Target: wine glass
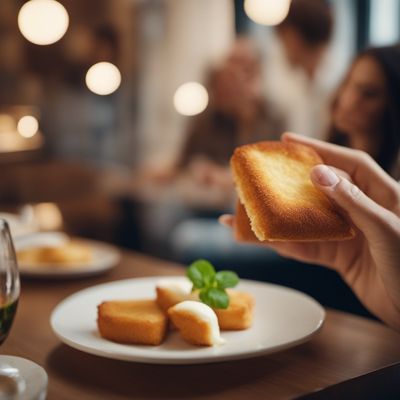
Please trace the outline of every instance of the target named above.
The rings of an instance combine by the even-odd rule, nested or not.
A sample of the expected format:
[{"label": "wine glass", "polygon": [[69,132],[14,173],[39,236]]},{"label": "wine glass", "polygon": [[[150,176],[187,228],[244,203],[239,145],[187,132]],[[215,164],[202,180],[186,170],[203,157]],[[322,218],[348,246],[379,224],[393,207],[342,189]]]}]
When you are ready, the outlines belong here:
[{"label": "wine glass", "polygon": [[16,256],[9,228],[8,223],[4,220],[0,218],[0,346],[7,337],[12,325],[15,313],[16,313],[20,290],[20,286],[19,275]]},{"label": "wine glass", "polygon": [[[0,399],[10,399],[19,398],[40,400],[45,398],[47,385],[47,375],[43,369],[32,361],[23,358],[12,356],[0,355]],[[8,335],[12,325],[17,308],[18,301],[20,293],[20,282],[17,261],[13,243],[8,224],[4,219],[0,219],[0,346],[4,342]]]}]

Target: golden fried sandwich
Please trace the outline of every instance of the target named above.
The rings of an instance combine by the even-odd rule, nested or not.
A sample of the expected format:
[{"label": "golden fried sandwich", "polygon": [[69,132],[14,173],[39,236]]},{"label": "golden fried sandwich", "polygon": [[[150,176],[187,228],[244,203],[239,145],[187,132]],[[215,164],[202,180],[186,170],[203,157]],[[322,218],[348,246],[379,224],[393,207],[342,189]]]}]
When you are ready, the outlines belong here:
[{"label": "golden fried sandwich", "polygon": [[266,141],[237,147],[231,159],[231,167],[240,203],[235,225],[235,234],[237,239],[251,241],[257,237],[257,241],[298,241],[343,240],[354,237],[354,232],[348,222],[340,213],[334,203],[313,185],[310,179],[310,172],[312,167],[323,162],[317,153],[310,147],[296,143],[270,142]]},{"label": "golden fried sandwich", "polygon": [[131,300],[127,301],[105,301],[98,306],[98,316],[97,323],[101,336],[106,339],[121,343],[155,345],[161,344],[164,339],[166,332],[168,319],[166,314],[160,309],[155,300]]}]

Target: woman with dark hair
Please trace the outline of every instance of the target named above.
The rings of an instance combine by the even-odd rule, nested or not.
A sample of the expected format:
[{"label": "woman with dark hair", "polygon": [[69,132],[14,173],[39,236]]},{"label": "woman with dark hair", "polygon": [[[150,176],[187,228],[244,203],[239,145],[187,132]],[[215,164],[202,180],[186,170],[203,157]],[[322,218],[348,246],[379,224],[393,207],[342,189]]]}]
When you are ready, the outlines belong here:
[{"label": "woman with dark hair", "polygon": [[381,167],[396,179],[400,178],[399,160],[400,140],[400,45],[395,45],[384,47],[367,49],[357,56],[347,76],[339,89],[332,108],[332,122],[328,138],[331,142],[367,152]]}]

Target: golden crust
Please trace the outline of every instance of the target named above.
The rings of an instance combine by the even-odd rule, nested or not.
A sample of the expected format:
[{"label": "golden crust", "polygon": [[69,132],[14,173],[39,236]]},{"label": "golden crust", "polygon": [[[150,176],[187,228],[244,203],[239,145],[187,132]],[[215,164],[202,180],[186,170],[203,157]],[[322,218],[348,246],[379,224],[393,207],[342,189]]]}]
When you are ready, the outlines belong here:
[{"label": "golden crust", "polygon": [[97,321],[99,330],[102,337],[116,342],[134,344],[159,345],[164,339],[166,332],[168,319],[164,312],[158,306],[155,300],[131,300],[129,301],[108,301],[101,303],[98,307],[98,317]]},{"label": "golden crust", "polygon": [[256,242],[260,242],[256,236],[251,228],[251,223],[249,218],[244,207],[238,199],[237,201],[235,215],[234,232],[234,236],[236,240],[243,242],[249,242],[253,243]]},{"label": "golden crust", "polygon": [[249,293],[227,289],[230,300],[229,307],[226,309],[214,309],[218,319],[219,326],[221,331],[226,330],[241,330],[248,329],[252,324],[253,319],[254,303],[255,305],[254,299]]},{"label": "golden crust", "polygon": [[[323,162],[317,153],[311,148],[302,144],[277,142],[260,142],[243,146],[236,149],[231,159],[231,167],[240,201],[243,205],[251,225],[251,229],[259,241],[289,241],[345,240],[354,237],[354,231],[332,202],[320,191],[313,186],[309,176],[312,167]],[[239,208],[240,213],[236,225],[236,237],[251,238],[245,216]]]},{"label": "golden crust", "polygon": [[176,293],[168,288],[164,287],[161,287],[157,286],[156,289],[156,299],[157,303],[161,309],[167,312],[169,308],[185,300],[189,300],[189,296],[186,296]]}]

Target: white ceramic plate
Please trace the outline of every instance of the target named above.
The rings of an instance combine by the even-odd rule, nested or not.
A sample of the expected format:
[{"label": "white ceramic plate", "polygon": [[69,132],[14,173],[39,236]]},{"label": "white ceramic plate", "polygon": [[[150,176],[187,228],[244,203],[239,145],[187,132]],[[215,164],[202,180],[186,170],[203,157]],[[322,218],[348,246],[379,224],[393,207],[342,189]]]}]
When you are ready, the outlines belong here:
[{"label": "white ceramic plate", "polygon": [[60,264],[55,265],[42,263],[37,265],[31,264],[19,263],[19,269],[21,276],[25,276],[39,278],[71,278],[87,276],[99,274],[112,268],[119,263],[121,255],[118,249],[111,245],[101,242],[78,238],[79,242],[88,246],[92,249],[93,255],[92,260],[89,262],[76,265]]},{"label": "white ceramic plate", "polygon": [[97,305],[106,300],[145,298],[155,297],[155,283],[165,276],[118,281],[95,286],[76,293],[63,301],[56,307],[51,316],[52,329],[61,341],[79,350],[100,356],[116,359],[138,362],[161,364],[191,364],[217,362],[258,356],[279,351],[306,341],[320,329],[325,317],[324,308],[312,298],[300,292],[281,286],[246,280],[242,280],[237,289],[251,293],[256,301],[254,324],[249,330],[222,332],[222,337],[228,341],[225,345],[211,347],[198,347],[187,344],[181,338],[178,332],[169,332],[165,341],[159,346],[127,345],[115,343],[104,339],[99,335],[96,324],[97,312]]}]

